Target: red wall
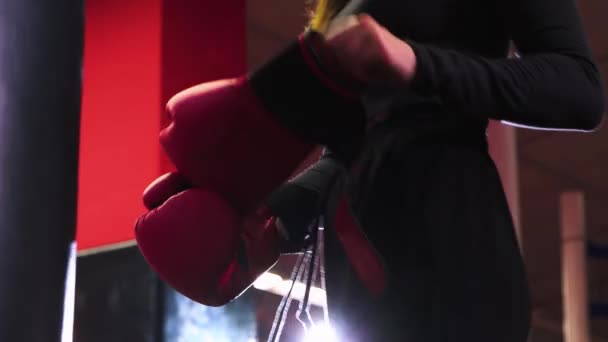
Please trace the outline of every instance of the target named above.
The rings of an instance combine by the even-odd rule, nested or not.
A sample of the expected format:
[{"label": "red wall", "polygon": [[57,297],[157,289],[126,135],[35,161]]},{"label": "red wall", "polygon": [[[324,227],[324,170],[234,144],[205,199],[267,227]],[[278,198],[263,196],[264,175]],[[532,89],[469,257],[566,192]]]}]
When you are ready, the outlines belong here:
[{"label": "red wall", "polygon": [[157,137],[162,123],[164,103],[171,95],[187,86],[211,79],[236,75],[246,70],[245,17],[245,0],[215,1],[201,0],[91,0],[86,2],[86,20],[79,186],[77,239],[79,251],[133,239],[133,223],[144,211],[141,201],[141,194],[146,185],[170,166],[162,160]]},{"label": "red wall", "polygon": [[86,3],[86,10],[83,93],[80,157],[80,176],[79,183],[77,241],[80,250],[107,244],[133,239],[132,225],[135,219],[143,210],[140,198],[144,187],[159,174],[159,150],[157,145],[158,119],[161,107],[160,91],[161,19],[161,0],[91,0]]}]

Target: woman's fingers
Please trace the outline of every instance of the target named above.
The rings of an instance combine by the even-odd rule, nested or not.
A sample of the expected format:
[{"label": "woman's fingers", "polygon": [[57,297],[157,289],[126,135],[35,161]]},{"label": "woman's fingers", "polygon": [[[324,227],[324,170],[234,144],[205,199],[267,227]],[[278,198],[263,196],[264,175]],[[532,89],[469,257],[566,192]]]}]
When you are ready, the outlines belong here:
[{"label": "woman's fingers", "polygon": [[370,16],[366,14],[361,14],[356,16],[347,16],[335,19],[330,25],[328,31],[325,36],[330,46],[332,46],[339,60],[352,74],[359,81],[372,83],[379,82],[383,83],[390,82],[408,82],[413,76],[415,65],[415,56],[409,44],[393,35],[385,28],[379,24]]}]

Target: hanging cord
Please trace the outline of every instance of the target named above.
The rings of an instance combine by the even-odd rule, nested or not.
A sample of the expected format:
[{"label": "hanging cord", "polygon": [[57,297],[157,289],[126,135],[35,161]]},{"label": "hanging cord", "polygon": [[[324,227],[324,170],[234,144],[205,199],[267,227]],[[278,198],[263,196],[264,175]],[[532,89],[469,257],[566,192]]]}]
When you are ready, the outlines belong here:
[{"label": "hanging cord", "polygon": [[315,220],[315,227],[311,233],[311,237],[313,241],[313,244],[310,258],[311,262],[307,266],[308,270],[306,280],[306,286],[303,299],[300,304],[298,312],[296,313],[296,317],[302,324],[305,331],[306,332],[315,325],[310,312],[311,305],[310,300],[310,291],[316,279],[317,272],[320,265],[319,255],[319,239],[320,235],[319,232],[322,220],[322,215]]},{"label": "hanging cord", "polygon": [[304,273],[304,267],[309,254],[307,249],[298,258],[295,266],[290,277],[292,283],[288,292],[282,299],[277,310],[267,342],[278,342],[285,322],[286,317],[285,313],[289,311],[292,299],[291,297],[295,284],[300,281]]},{"label": "hanging cord", "polygon": [[325,245],[324,247],[325,239],[325,223],[323,219],[323,224],[319,228],[318,232],[319,236],[319,261],[318,265],[319,269],[320,285],[321,290],[325,291],[325,302],[323,307],[323,311],[324,321],[327,326],[330,326],[329,313],[328,305],[327,300],[327,291],[325,275],[325,266],[324,268],[325,260]]},{"label": "hanging cord", "polygon": [[[310,227],[312,246],[308,246],[304,252],[297,260],[290,279],[292,283],[289,291],[283,298],[277,310],[267,342],[278,342],[280,338],[286,318],[286,314],[289,310],[292,299],[291,295],[296,283],[301,282],[301,278],[306,273],[306,287],[305,294],[298,311],[296,317],[303,325],[306,332],[309,327],[315,326],[310,313],[310,306],[309,299],[311,286],[314,278],[315,270],[318,266],[320,270],[323,289],[325,286],[325,277],[323,268],[320,257],[319,247],[323,247],[323,242],[318,239],[323,235],[318,232],[322,229],[323,213],[320,213],[313,222]],[[330,197],[332,191],[343,172],[336,172],[330,179],[328,186],[329,190],[323,193],[320,202],[320,206],[323,212],[326,210]],[[329,322],[327,307],[324,311],[324,317],[327,325]],[[305,320],[300,317],[303,313],[307,316]]]},{"label": "hanging cord", "polygon": [[[300,310],[298,311],[297,318],[303,325],[305,332],[314,326],[314,322],[310,313],[311,304],[309,300],[312,283],[314,282],[316,274],[314,271],[317,267],[320,275],[323,289],[325,289],[325,277],[323,264],[324,260],[320,258],[323,252],[324,245],[323,236],[323,232],[325,224],[325,212],[329,203],[331,193],[343,172],[338,172],[331,177],[329,184],[329,190],[324,193],[321,202],[322,213],[317,218],[313,229],[311,235],[313,242],[312,254],[311,258],[313,262],[309,270],[307,277],[305,294],[300,306]],[[327,305],[325,304],[324,315],[325,324],[329,324]],[[305,318],[301,317],[306,314]]]}]

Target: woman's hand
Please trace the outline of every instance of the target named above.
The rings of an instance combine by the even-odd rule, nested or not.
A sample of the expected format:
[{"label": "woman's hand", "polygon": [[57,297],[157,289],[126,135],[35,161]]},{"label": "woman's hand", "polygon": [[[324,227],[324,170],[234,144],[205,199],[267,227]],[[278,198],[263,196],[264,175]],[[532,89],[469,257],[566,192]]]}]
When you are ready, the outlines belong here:
[{"label": "woman's hand", "polygon": [[367,84],[386,83],[409,83],[414,77],[416,66],[416,57],[410,45],[406,42],[392,35],[388,30],[380,25],[369,15],[361,14],[361,15],[341,17],[333,20],[325,34],[326,41],[333,50],[342,66],[348,71],[360,82]]}]

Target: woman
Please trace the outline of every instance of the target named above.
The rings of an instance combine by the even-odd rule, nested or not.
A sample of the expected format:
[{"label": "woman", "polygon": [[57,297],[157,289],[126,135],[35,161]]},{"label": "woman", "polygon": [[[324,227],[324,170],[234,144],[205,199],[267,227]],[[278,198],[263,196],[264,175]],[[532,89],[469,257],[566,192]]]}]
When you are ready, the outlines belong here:
[{"label": "woman", "polygon": [[[590,131],[601,125],[603,107],[603,94],[599,74],[584,37],[573,0],[435,0],[419,1],[373,0],[365,1],[319,0],[310,26],[333,40],[341,60],[360,59],[362,55],[375,60],[372,67],[351,73],[351,77],[369,85],[365,93],[366,109],[374,123],[370,125],[361,150],[350,152],[359,156],[347,176],[343,177],[335,190],[349,194],[353,211],[369,241],[383,259],[388,275],[388,287],[380,297],[370,296],[355,274],[331,229],[327,229],[326,255],[327,285],[330,316],[343,341],[413,341],[417,342],[464,341],[525,342],[530,328],[530,303],[524,266],[518,247],[510,214],[496,169],[488,154],[485,133],[489,118],[531,128]],[[522,58],[507,58],[511,38]],[[340,155],[329,153],[323,158],[340,159]],[[327,210],[330,216],[334,200]]]}]

